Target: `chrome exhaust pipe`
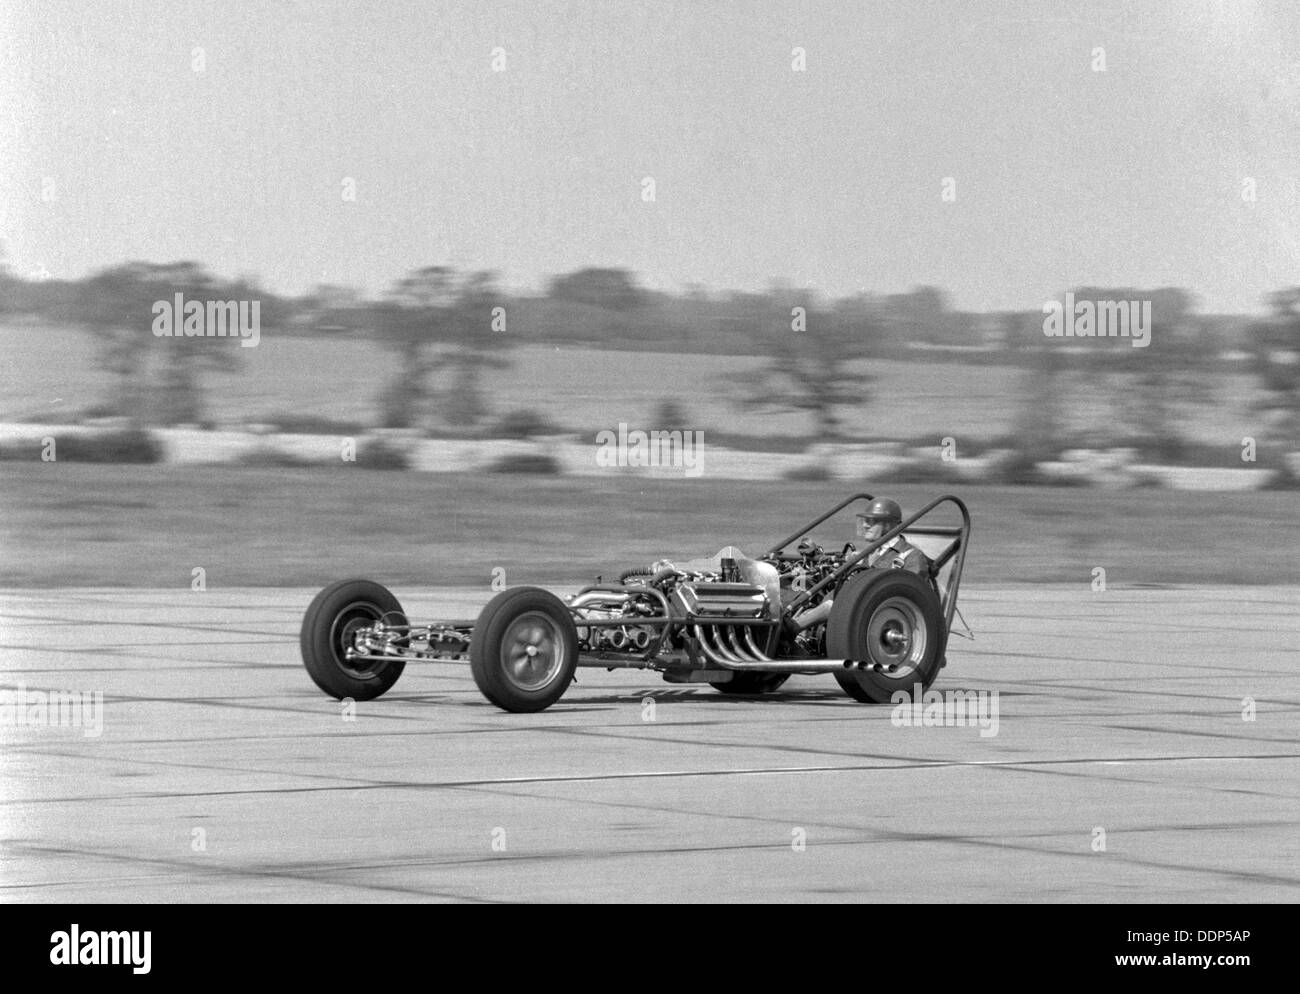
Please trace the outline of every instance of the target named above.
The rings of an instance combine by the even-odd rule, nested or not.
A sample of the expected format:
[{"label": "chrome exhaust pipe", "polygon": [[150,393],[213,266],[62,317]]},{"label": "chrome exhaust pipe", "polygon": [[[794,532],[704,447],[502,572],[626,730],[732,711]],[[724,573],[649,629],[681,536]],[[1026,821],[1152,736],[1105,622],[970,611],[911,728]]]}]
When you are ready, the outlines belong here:
[{"label": "chrome exhaust pipe", "polygon": [[851,664],[852,668],[881,673],[891,674],[898,670],[898,665],[862,660],[846,660],[846,665]]},{"label": "chrome exhaust pipe", "polygon": [[634,647],[638,650],[645,650],[649,646],[651,639],[650,633],[644,629],[635,629],[630,632],[631,642]]},{"label": "chrome exhaust pipe", "polygon": [[798,618],[794,619],[795,631],[802,631],[827,619],[831,610],[832,602],[829,598],[824,600]]},{"label": "chrome exhaust pipe", "polygon": [[[855,669],[863,669],[876,672],[893,673],[898,669],[897,664],[883,664],[866,660],[842,659],[773,660],[757,651],[756,645],[753,650],[758,658],[745,659],[735,656],[716,641],[699,625],[694,625],[691,631],[702,653],[709,662],[720,668],[736,671],[755,671],[781,673],[827,673]],[[751,638],[746,631],[747,641]]]},{"label": "chrome exhaust pipe", "polygon": [[758,662],[762,661],[761,654],[757,655],[752,654],[742,647],[737,635],[737,626],[730,626],[726,632],[729,644],[735,656],[745,662]]},{"label": "chrome exhaust pipe", "polygon": [[730,668],[737,668],[736,664],[745,664],[744,660],[728,651],[721,641],[719,632],[716,628],[711,631],[696,625],[697,636],[710,659]]},{"label": "chrome exhaust pipe", "polygon": [[707,658],[714,663],[729,668],[737,668],[732,664],[739,662],[728,655],[722,653],[709,637],[705,629],[698,625],[693,628],[694,634],[699,643],[701,649]]},{"label": "chrome exhaust pipe", "polygon": [[571,608],[581,608],[599,605],[606,608],[620,608],[627,604],[631,598],[630,594],[607,591],[589,591],[572,597],[566,604]]},{"label": "chrome exhaust pipe", "polygon": [[771,657],[767,656],[765,652],[757,646],[754,640],[752,632],[752,627],[746,626],[743,630],[743,635],[746,645],[753,657],[761,661],[769,661]]},{"label": "chrome exhaust pipe", "polygon": [[615,649],[624,649],[628,643],[628,636],[624,629],[614,629],[609,633],[608,638],[609,645]]}]

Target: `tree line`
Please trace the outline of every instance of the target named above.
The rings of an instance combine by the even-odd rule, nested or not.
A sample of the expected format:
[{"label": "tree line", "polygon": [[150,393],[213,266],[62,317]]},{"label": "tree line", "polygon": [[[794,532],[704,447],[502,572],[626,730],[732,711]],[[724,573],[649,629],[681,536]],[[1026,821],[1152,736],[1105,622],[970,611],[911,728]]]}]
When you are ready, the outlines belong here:
[{"label": "tree line", "polygon": [[101,362],[116,378],[115,402],[128,417],[151,423],[183,423],[202,419],[204,373],[237,368],[241,358],[236,342],[180,338],[167,349],[153,348],[151,308],[179,293],[191,301],[258,299],[265,334],[367,338],[392,351],[398,368],[379,398],[382,424],[393,427],[419,426],[434,420],[461,427],[481,426],[492,413],[481,388],[485,372],[509,365],[511,350],[520,343],[564,343],[604,348],[746,355],[762,359],[762,372],[736,400],[743,407],[802,411],[817,438],[839,438],[841,412],[869,395],[872,360],[947,361],[1022,366],[1039,414],[1024,430],[1047,446],[1060,432],[1055,408],[1070,377],[1119,383],[1132,422],[1153,438],[1174,437],[1185,405],[1210,402],[1215,377],[1230,369],[1250,371],[1260,387],[1262,416],[1272,430],[1295,439],[1300,390],[1300,286],[1269,295],[1267,318],[1200,315],[1191,292],[1178,288],[1081,287],[1071,290],[1075,301],[1146,300],[1152,305],[1151,347],[1135,351],[1127,339],[1074,340],[1045,338],[1041,309],[980,314],[955,310],[944,290],[924,285],[900,294],[856,294],[835,299],[779,281],[760,292],[713,292],[696,285],[674,294],[646,289],[625,269],[592,267],[555,276],[540,293],[507,292],[492,272],[460,272],[442,265],[414,269],[374,298],[346,286],[323,285],[297,297],[273,294],[247,278],[220,278],[195,261],[171,263],[130,262],[105,268],[80,280],[26,279],[0,267],[0,322],[35,321],[81,327],[96,338]]}]

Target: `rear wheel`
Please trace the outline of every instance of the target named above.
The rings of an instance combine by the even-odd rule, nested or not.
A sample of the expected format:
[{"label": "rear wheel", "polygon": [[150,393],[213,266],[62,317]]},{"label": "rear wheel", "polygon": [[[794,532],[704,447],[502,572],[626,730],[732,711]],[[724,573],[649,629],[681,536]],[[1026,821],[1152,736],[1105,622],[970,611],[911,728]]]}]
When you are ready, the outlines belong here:
[{"label": "rear wheel", "polygon": [[489,701],[508,712],[534,712],[543,710],[560,698],[572,680],[578,657],[578,636],[571,613],[563,601],[548,591],[534,587],[521,587],[502,592],[484,607],[474,627],[470,648],[471,671],[477,687]]},{"label": "rear wheel", "polygon": [[790,673],[750,672],[734,672],[730,681],[721,682],[710,682],[710,685],[723,694],[732,695],[753,695],[775,692],[789,679]]},{"label": "rear wheel", "polygon": [[877,672],[860,669],[837,671],[834,675],[841,688],[858,702],[889,703],[893,694],[901,690],[917,696],[930,686],[941,667],[940,646],[944,630],[940,602],[931,587],[917,575],[900,569],[872,570],[863,571],[850,578],[836,595],[826,627],[827,656],[871,662],[894,667],[893,672]]},{"label": "rear wheel", "polygon": [[321,590],[310,604],[304,617],[300,634],[300,650],[305,667],[315,684],[326,693],[338,699],[368,700],[381,696],[398,680],[406,663],[401,657],[377,662],[348,660],[345,652],[353,645],[357,631],[381,621],[395,625],[407,625],[407,620],[396,597],[385,587],[372,581],[355,579],[337,582]]}]

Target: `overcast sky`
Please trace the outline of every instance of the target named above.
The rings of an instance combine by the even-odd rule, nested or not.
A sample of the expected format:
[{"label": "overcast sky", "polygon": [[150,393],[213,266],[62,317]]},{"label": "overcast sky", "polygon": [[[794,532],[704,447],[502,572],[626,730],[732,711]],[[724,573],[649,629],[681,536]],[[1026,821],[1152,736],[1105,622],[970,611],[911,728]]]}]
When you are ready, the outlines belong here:
[{"label": "overcast sky", "polygon": [[[1206,311],[1257,311],[1265,291],[1300,282],[1300,3],[1214,0],[1137,4],[770,2],[400,3],[0,2],[0,238],[14,270],[70,278],[125,259],[198,260],[222,275],[256,274],[270,290],[298,293],[321,281],[381,290],[408,269],[433,264],[496,269],[510,287],[541,286],[547,275],[591,264],[629,267],[653,287],[761,288],[776,276],[833,294],[939,284],[965,309],[1030,308],[1076,284],[1190,287]],[[791,71],[793,48],[806,49],[806,72]],[[955,179],[956,202],[943,202],[943,178]],[[643,178],[654,177],[655,202],[642,201]],[[1255,179],[1257,201],[1242,200],[1245,178]],[[505,72],[492,71],[496,47],[505,49]],[[1096,47],[1104,48],[1106,72],[1093,71]],[[344,178],[355,180],[356,201],[343,199]]]}]

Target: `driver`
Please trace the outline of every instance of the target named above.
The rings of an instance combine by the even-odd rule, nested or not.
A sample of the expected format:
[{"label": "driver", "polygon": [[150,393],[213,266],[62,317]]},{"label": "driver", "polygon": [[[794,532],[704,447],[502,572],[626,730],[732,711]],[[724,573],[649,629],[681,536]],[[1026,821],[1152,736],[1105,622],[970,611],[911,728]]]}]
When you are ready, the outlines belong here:
[{"label": "driver", "polygon": [[[930,564],[927,556],[899,534],[868,555],[866,565],[871,568],[896,568],[905,569],[924,577],[929,574]],[[869,544],[877,540],[902,523],[902,508],[895,500],[877,497],[866,511],[858,514],[857,535]]]}]

